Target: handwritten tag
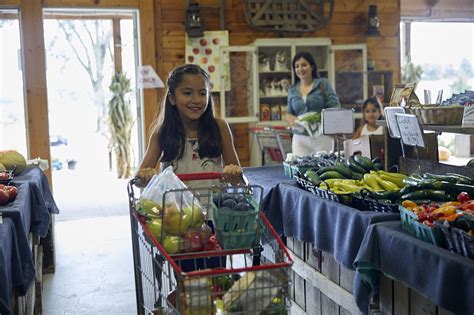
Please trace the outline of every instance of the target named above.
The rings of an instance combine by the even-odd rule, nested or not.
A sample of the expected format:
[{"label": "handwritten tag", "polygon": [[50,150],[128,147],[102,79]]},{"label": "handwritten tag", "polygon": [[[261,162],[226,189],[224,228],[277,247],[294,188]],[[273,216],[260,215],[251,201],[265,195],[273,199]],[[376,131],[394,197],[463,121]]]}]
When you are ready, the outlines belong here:
[{"label": "handwritten tag", "polygon": [[388,129],[389,131],[389,135],[393,138],[399,139],[400,138],[400,134],[395,116],[396,113],[398,113],[404,114],[406,110],[402,107],[386,107],[384,110]]},{"label": "handwritten tag", "polygon": [[354,112],[352,109],[334,108],[330,108],[328,109],[323,109],[322,116],[323,134],[328,135],[346,134],[350,134],[354,132]]},{"label": "handwritten tag", "polygon": [[396,113],[395,115],[402,143],[406,145],[413,146],[421,147],[425,148],[424,134],[420,124],[417,116],[409,114],[404,114]]},{"label": "handwritten tag", "polygon": [[464,110],[462,122],[462,127],[474,127],[474,104],[469,104],[471,105],[465,105]]},{"label": "handwritten tag", "polygon": [[148,65],[143,65],[145,66],[141,66],[137,67],[137,74],[138,72],[137,82],[138,88],[142,89],[159,88],[165,88],[164,84],[155,71],[152,66]]}]

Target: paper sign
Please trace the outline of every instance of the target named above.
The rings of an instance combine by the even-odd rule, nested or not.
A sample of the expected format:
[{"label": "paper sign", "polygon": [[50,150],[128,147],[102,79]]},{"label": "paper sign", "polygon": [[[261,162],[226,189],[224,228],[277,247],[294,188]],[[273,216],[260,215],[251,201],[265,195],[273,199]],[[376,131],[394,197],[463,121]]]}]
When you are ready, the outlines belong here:
[{"label": "paper sign", "polygon": [[474,127],[474,106],[472,105],[465,105],[464,110],[462,122],[462,127]]},{"label": "paper sign", "polygon": [[350,134],[354,132],[354,112],[352,109],[332,108],[327,109],[323,109],[322,116],[323,134],[328,135],[346,134]]},{"label": "paper sign", "polygon": [[417,116],[409,114],[402,114],[396,113],[395,115],[399,130],[401,138],[402,143],[406,145],[412,146],[416,146],[425,148],[424,134],[423,132]]},{"label": "paper sign", "polygon": [[405,113],[405,109],[402,107],[387,107],[384,109],[386,120],[387,126],[389,131],[389,135],[393,138],[395,138],[399,139],[400,135],[395,116],[396,113]]},{"label": "paper sign", "polygon": [[138,88],[142,89],[159,88],[165,88],[164,84],[155,71],[150,65],[147,65],[143,66],[139,66],[137,69],[138,76],[137,81]]}]

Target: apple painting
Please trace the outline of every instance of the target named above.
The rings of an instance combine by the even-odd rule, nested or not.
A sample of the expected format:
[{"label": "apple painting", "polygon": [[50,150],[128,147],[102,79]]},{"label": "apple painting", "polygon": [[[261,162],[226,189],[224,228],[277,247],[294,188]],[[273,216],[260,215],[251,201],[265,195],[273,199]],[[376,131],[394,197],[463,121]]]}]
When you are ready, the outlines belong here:
[{"label": "apple painting", "polygon": [[206,46],[208,43],[206,39],[205,38],[201,38],[199,42],[201,46]]},{"label": "apple painting", "polygon": [[219,45],[220,41],[220,39],[218,38],[214,38],[213,37],[212,42],[214,45]]},{"label": "apple painting", "polygon": [[188,61],[191,63],[193,63],[195,59],[194,56],[188,56]]},{"label": "apple painting", "polygon": [[211,65],[208,67],[208,71],[211,73],[215,72],[215,66]]},{"label": "apple painting", "polygon": [[212,49],[210,48],[206,48],[205,51],[206,56],[207,55],[211,55],[212,53]]},{"label": "apple painting", "polygon": [[194,54],[199,54],[200,51],[199,48],[193,48],[192,51]]}]

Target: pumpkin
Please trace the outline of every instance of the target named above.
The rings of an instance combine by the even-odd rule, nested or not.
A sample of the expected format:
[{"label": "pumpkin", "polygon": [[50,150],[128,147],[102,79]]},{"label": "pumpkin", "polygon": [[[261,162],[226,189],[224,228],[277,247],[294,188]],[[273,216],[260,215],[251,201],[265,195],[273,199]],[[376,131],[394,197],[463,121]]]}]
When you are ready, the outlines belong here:
[{"label": "pumpkin", "polygon": [[26,160],[24,156],[18,152],[13,150],[8,150],[6,151],[0,151],[0,162],[6,169],[7,170],[13,170],[16,166],[15,175],[16,175],[20,174],[26,167]]}]

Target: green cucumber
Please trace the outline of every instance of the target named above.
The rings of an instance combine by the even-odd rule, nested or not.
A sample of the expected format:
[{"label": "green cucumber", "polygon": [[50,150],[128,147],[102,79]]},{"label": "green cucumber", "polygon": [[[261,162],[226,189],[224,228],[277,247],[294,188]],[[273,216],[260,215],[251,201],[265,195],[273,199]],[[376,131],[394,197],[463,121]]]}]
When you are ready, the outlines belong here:
[{"label": "green cucumber", "polygon": [[327,171],[320,175],[319,177],[321,180],[334,179],[346,179],[342,174],[336,171]]},{"label": "green cucumber", "polygon": [[354,159],[356,163],[367,171],[374,170],[372,161],[368,158],[361,155],[354,155]]},{"label": "green cucumber", "polygon": [[340,163],[336,163],[336,165],[332,166],[327,166],[319,169],[316,173],[319,175],[321,175],[326,172],[331,171],[335,171],[343,175],[344,175],[345,178],[352,178],[352,172],[350,168]]},{"label": "green cucumber", "polygon": [[440,201],[444,201],[455,200],[455,196],[452,195],[443,190],[439,190],[421,189],[423,190],[419,190],[401,195],[400,199],[403,200],[415,200],[426,199]]},{"label": "green cucumber", "polygon": [[350,156],[348,160],[348,167],[354,172],[360,173],[362,174],[367,173],[367,170],[361,166],[355,161],[354,156]]},{"label": "green cucumber", "polygon": [[371,190],[367,190],[369,189],[363,191],[369,192],[368,193],[368,195],[375,199],[380,200],[386,200],[395,201],[399,199],[401,195],[399,190],[391,191],[386,191],[378,192]]},{"label": "green cucumber", "polygon": [[462,184],[466,184],[470,185],[474,184],[474,180],[471,178],[470,177],[455,173],[448,173],[445,175],[454,176],[458,178],[458,179],[457,183]]},{"label": "green cucumber", "polygon": [[308,170],[305,174],[305,176],[309,181],[315,185],[319,185],[319,184],[321,181],[320,177],[318,176],[317,172],[316,172],[312,170]]}]

